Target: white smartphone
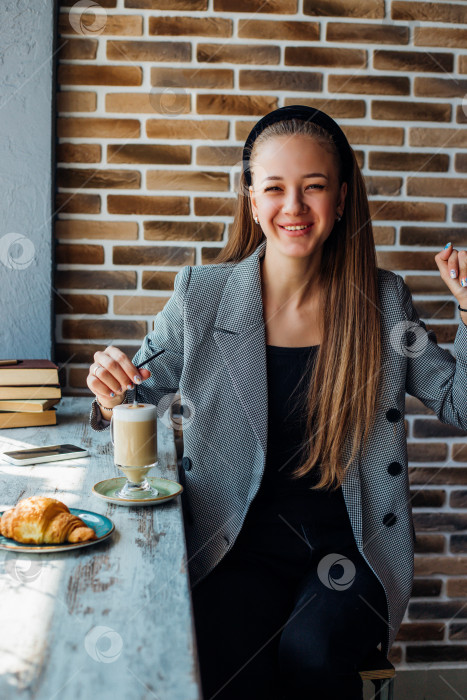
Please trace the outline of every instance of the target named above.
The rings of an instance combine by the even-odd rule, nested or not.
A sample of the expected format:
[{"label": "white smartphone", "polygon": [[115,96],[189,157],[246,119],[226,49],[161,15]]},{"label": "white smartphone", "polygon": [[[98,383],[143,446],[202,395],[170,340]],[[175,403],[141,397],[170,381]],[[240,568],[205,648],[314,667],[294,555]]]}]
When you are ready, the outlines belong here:
[{"label": "white smartphone", "polygon": [[19,466],[43,462],[71,459],[90,455],[88,450],[71,444],[59,444],[12,451],[2,453],[0,456],[5,460],[11,463]]}]

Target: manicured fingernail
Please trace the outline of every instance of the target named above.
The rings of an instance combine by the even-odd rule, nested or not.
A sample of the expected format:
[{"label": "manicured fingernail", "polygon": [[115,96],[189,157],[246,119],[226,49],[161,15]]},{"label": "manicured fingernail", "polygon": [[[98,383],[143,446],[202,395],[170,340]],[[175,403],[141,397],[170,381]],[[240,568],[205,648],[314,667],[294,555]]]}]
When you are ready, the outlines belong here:
[{"label": "manicured fingernail", "polygon": [[465,277],[461,279],[461,286],[466,287],[467,287],[467,277],[466,279]]},{"label": "manicured fingernail", "polygon": [[136,384],[140,384],[142,382],[142,378],[138,375],[134,375],[134,381]]},{"label": "manicured fingernail", "polygon": [[129,390],[133,389],[134,387],[134,385],[132,384],[128,384],[127,387]]},{"label": "manicured fingernail", "polygon": [[452,278],[456,278],[457,274],[456,270],[452,269],[451,271],[450,269],[450,277]]},{"label": "manicured fingernail", "polygon": [[110,397],[113,397],[111,398],[115,397],[115,393],[114,392],[110,392]]},{"label": "manicured fingernail", "polygon": [[445,249],[446,249],[451,246],[451,242],[450,242],[445,245]]}]

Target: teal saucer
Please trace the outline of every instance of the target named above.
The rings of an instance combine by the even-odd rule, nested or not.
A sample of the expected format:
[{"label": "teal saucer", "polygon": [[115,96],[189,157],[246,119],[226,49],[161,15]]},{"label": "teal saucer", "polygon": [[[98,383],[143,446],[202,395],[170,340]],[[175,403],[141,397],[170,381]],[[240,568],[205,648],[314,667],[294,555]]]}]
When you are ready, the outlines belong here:
[{"label": "teal saucer", "polygon": [[151,486],[157,489],[158,493],[156,497],[142,493],[139,496],[132,499],[121,498],[115,495],[122,488],[126,481],[126,477],[117,477],[98,482],[93,486],[92,491],[94,495],[107,501],[119,505],[127,506],[138,505],[155,505],[172,499],[179,495],[183,490],[183,486],[177,482],[159,477],[146,477]]}]

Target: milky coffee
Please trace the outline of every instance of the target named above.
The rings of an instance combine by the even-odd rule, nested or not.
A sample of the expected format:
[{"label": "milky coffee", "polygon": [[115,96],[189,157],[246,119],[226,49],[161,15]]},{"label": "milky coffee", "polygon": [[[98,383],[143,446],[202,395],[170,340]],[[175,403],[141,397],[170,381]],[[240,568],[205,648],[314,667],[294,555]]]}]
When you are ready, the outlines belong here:
[{"label": "milky coffee", "polygon": [[132,404],[121,404],[114,407],[111,419],[114,449],[114,461],[117,466],[141,467],[153,464],[157,461],[157,414],[155,405],[138,403],[134,408]]}]

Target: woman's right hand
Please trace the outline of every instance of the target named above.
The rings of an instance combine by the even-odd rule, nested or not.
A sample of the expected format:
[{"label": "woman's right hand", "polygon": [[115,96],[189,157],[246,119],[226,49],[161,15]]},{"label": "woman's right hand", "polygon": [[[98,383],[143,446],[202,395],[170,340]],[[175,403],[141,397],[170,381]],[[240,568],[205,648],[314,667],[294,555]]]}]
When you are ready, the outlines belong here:
[{"label": "woman's right hand", "polygon": [[[86,381],[89,388],[95,395],[100,403],[106,407],[111,408],[123,402],[126,389],[134,388],[135,383],[139,384],[138,377],[142,382],[152,374],[148,369],[137,369],[125,353],[116,347],[111,345],[103,351],[97,351],[94,355],[95,362],[90,366]],[[113,391],[114,397],[110,396]]]}]

